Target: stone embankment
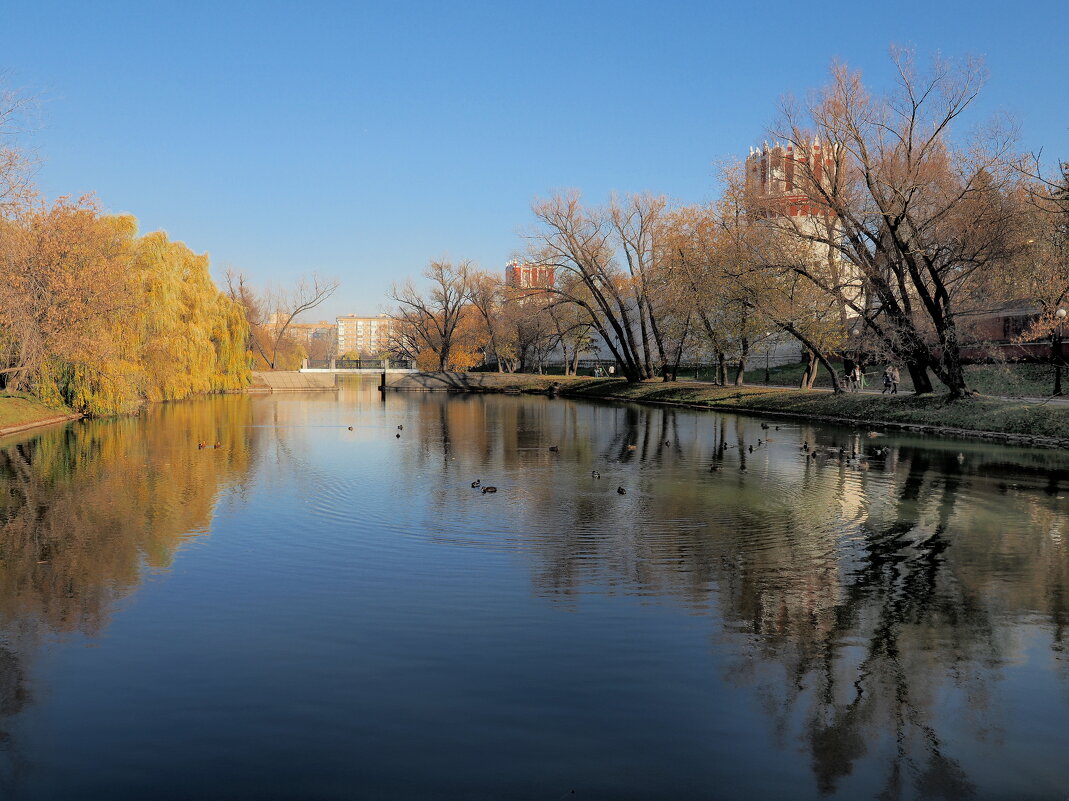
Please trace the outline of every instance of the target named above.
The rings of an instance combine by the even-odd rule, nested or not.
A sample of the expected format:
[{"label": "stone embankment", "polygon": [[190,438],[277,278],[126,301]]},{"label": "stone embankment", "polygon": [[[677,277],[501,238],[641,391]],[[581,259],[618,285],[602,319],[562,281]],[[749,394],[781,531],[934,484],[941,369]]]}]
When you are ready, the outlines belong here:
[{"label": "stone embankment", "polygon": [[295,371],[255,371],[250,385],[247,392],[312,391],[333,391],[338,389],[336,375],[328,373],[303,373]]}]

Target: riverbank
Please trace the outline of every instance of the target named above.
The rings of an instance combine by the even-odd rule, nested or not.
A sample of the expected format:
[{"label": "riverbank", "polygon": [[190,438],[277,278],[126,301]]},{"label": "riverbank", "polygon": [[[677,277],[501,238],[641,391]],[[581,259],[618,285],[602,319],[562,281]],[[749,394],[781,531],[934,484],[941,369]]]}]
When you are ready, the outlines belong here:
[{"label": "riverbank", "polygon": [[461,374],[421,374],[421,380],[413,376],[389,384],[391,389],[420,389],[419,383],[432,384],[452,391],[545,393],[555,386],[560,396],[661,404],[817,420],[825,422],[896,428],[951,435],[1002,439],[1056,447],[1069,447],[1069,407],[981,396],[950,402],[946,395],[896,396],[827,393],[757,386],[725,387],[693,382],[664,383],[658,380],[629,385],[621,379],[486,373]]},{"label": "riverbank", "polygon": [[0,395],[0,437],[20,432],[29,429],[80,418],[81,416],[66,406],[51,406],[29,397],[18,395]]}]

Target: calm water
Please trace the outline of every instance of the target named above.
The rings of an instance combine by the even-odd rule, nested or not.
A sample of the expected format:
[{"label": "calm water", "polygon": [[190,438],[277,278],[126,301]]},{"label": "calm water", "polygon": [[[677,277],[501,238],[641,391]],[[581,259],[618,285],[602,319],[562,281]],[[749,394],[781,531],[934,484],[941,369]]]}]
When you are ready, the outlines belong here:
[{"label": "calm water", "polygon": [[[383,403],[371,384],[352,383],[335,394],[222,397],[160,406],[139,419],[82,423],[0,442],[0,797],[19,799],[345,799],[1066,798],[1069,793],[1069,457],[1058,452],[814,426],[704,413],[521,397],[391,394]],[[808,460],[799,443],[885,453],[856,465],[828,456]],[[495,495],[470,488],[474,479],[499,487]]]}]

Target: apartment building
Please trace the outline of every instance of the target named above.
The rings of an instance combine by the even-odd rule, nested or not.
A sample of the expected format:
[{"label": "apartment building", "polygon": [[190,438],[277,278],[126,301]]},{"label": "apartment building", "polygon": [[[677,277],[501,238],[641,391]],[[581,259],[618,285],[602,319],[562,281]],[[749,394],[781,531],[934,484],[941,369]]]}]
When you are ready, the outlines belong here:
[{"label": "apartment building", "polygon": [[378,356],[389,348],[393,321],[386,313],[375,316],[345,315],[337,317],[337,329],[338,351],[339,355],[354,354],[374,358]]}]

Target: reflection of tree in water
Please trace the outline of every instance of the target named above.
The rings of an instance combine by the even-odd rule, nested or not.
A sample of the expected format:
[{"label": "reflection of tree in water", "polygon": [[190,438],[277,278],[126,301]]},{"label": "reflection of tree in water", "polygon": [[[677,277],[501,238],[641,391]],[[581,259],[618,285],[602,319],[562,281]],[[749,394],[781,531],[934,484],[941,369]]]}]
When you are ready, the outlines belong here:
[{"label": "reflection of tree in water", "polygon": [[[145,567],[158,570],[169,566],[176,550],[187,538],[207,531],[221,488],[244,480],[250,466],[249,398],[228,397],[153,406],[141,418],[79,423],[43,431],[27,439],[0,446],[0,738],[4,730],[3,720],[18,713],[28,700],[24,686],[25,667],[43,632],[94,634],[104,627],[116,602],[136,590]],[[198,450],[197,442],[208,442],[212,447]]]},{"label": "reflection of tree in water", "polygon": [[11,741],[11,737],[5,722],[19,714],[30,699],[22,662],[18,654],[10,648],[0,645],[0,788],[1,794],[5,797],[13,792],[19,766],[19,761],[16,755],[17,746]]},{"label": "reflection of tree in water", "polygon": [[[997,467],[973,454],[961,465],[956,449],[894,446],[880,458],[871,456],[877,444],[861,434],[807,428],[771,458],[763,439],[789,436],[759,429],[756,421],[710,417],[695,439],[674,411],[623,406],[593,411],[600,424],[573,428],[586,442],[579,456],[604,470],[662,467],[644,472],[645,489],[620,499],[587,492],[565,492],[551,472],[539,491],[559,522],[551,536],[532,536],[522,546],[536,556],[533,579],[537,591],[552,599],[568,599],[594,585],[602,591],[673,599],[706,610],[715,592],[736,660],[733,679],[756,686],[778,731],[806,745],[819,791],[832,794],[864,761],[866,770],[882,770],[883,796],[968,797],[972,784],[942,739],[948,721],[936,701],[948,689],[981,719],[998,680],[998,665],[1020,648],[1005,612],[1042,612],[1060,639],[1069,584],[1069,561],[1057,527],[1063,517],[1058,485],[1018,489],[1008,505],[984,505],[999,475],[1022,470],[1019,461]],[[545,440],[526,442],[547,420],[489,421],[492,405],[471,420],[441,420],[458,452],[505,426],[503,449],[544,448]],[[832,444],[871,454],[865,470],[826,453]],[[1003,538],[1006,523],[1014,514],[1029,532],[1051,530],[1053,535]],[[796,449],[802,438],[822,449],[820,457],[806,459]],[[510,414],[539,416],[546,411],[518,408]],[[977,738],[986,737],[982,720],[972,731]],[[750,647],[738,647],[738,636],[750,639]]]},{"label": "reflection of tree in water", "polygon": [[[1000,606],[991,604],[987,583],[994,574],[1005,584],[1006,572],[974,571],[974,561],[960,549],[990,548],[1004,533],[999,521],[986,520],[970,506],[954,510],[964,482],[957,463],[945,458],[934,464],[924,452],[911,452],[886,513],[862,520],[855,545],[839,549],[843,575],[830,577],[817,560],[797,562],[806,586],[783,584],[771,575],[758,576],[739,594],[740,576],[731,577],[731,617],[746,621],[760,651],[734,668],[738,676],[761,674],[770,660],[784,668],[785,680],[757,679],[779,731],[788,731],[795,710],[805,707],[805,739],[820,792],[831,793],[873,746],[892,744],[882,798],[916,794],[926,798],[962,798],[973,793],[967,776],[946,750],[937,729],[936,701],[941,684],[951,681],[975,712],[987,702],[998,665],[1012,648],[1013,633],[998,617]],[[1039,609],[1019,602],[1034,593],[1034,579],[1049,563],[1066,563],[1048,553],[1017,554],[1015,600],[1002,609]],[[1064,573],[1041,593],[1052,616],[1058,618],[1065,583]],[[1019,549],[1042,538],[1015,538]],[[1021,511],[1040,505],[1022,502]]]}]

